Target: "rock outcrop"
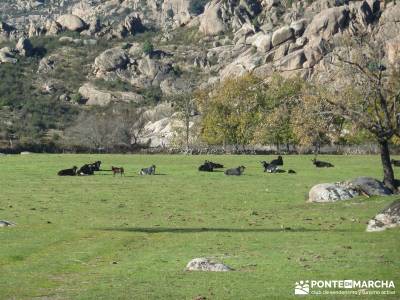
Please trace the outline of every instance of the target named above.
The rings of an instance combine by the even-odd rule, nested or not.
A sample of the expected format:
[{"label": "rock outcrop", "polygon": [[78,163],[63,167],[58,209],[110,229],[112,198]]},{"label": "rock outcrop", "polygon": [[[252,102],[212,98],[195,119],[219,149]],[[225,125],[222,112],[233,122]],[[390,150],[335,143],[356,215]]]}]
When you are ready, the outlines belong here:
[{"label": "rock outcrop", "polygon": [[87,26],[85,22],[79,17],[75,15],[69,14],[64,14],[66,15],[61,15],[57,20],[57,22],[64,30],[75,31],[79,32],[84,30]]},{"label": "rock outcrop", "polygon": [[105,106],[113,102],[130,102],[139,103],[143,102],[143,96],[132,92],[112,92],[105,90],[99,88],[90,83],[86,83],[79,88],[79,93],[85,101],[86,99],[85,104],[89,106]]},{"label": "rock outcrop", "polygon": [[113,48],[107,50],[102,53],[95,59],[94,66],[94,73],[99,76],[107,72],[114,71],[118,69],[122,69],[126,67],[129,61],[129,58],[125,50],[118,48]]}]

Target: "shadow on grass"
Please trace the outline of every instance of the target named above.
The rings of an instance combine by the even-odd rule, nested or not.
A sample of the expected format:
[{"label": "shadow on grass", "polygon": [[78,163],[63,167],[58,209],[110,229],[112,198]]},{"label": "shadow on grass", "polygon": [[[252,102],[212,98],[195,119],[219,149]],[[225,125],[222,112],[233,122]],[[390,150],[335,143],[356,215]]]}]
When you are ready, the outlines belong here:
[{"label": "shadow on grass", "polygon": [[182,228],[160,227],[131,227],[129,228],[101,228],[98,230],[113,231],[133,232],[146,233],[189,233],[212,232],[216,232],[239,233],[246,233],[269,232],[346,232],[349,230],[333,229],[318,229],[296,228],[239,228],[207,228],[203,227],[199,228]]},{"label": "shadow on grass", "polygon": [[158,173],[160,174],[148,175],[121,175],[123,176],[119,175],[120,174],[114,176],[113,174],[95,174],[98,176],[105,176],[120,177],[124,177],[131,178],[135,177],[135,178],[139,177],[154,176],[165,176],[169,174]]}]

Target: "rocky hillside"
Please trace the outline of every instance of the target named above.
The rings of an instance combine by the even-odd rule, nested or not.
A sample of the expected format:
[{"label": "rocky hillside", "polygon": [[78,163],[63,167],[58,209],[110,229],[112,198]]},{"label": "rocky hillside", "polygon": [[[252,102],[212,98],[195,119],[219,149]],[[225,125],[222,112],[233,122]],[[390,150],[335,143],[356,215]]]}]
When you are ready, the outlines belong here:
[{"label": "rocky hillside", "polygon": [[[262,77],[267,77],[277,72],[284,76],[300,76],[306,79],[316,78],[322,80],[331,67],[332,53],[339,53],[343,56],[351,55],[351,51],[338,42],[344,38],[354,39],[374,33],[374,39],[386,48],[386,59],[392,63],[399,62],[400,34],[400,4],[375,0],[361,1],[331,0],[262,0],[138,0],[3,0],[0,4],[0,71],[6,64],[35,75],[26,77],[35,93],[46,95],[49,100],[68,105],[72,103],[83,109],[89,106],[106,106],[122,102],[145,106],[157,104],[161,99],[181,92],[214,84],[226,78],[252,72]],[[147,138],[152,138],[154,147],[160,143],[169,143],[161,137],[171,136],[167,129],[172,126],[167,120],[173,113],[168,106],[161,119],[153,118],[147,127]],[[14,106],[6,101],[2,101],[7,107]]]}]

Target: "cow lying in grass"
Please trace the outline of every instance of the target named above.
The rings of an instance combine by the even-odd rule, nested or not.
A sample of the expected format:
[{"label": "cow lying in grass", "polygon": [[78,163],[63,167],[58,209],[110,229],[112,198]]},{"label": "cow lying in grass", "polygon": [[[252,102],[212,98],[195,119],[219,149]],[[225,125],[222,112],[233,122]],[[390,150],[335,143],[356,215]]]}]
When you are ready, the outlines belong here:
[{"label": "cow lying in grass", "polygon": [[101,161],[97,161],[91,164],[89,165],[91,166],[93,171],[100,171]]},{"label": "cow lying in grass", "polygon": [[92,164],[87,164],[83,165],[77,172],[77,175],[83,176],[88,175],[93,175],[94,173],[94,168]]},{"label": "cow lying in grass", "polygon": [[267,161],[262,161],[261,164],[262,164],[264,168],[264,172],[271,173],[284,173],[285,171],[281,169],[276,165],[271,163],[265,162]]},{"label": "cow lying in grass", "polygon": [[216,163],[206,160],[205,163],[205,164],[209,164],[213,169],[224,168],[224,166],[222,164]]},{"label": "cow lying in grass", "polygon": [[93,175],[95,171],[100,171],[100,169],[101,161],[97,161],[95,162],[90,164],[86,164],[81,167],[77,172],[77,175],[83,176],[86,175]]},{"label": "cow lying in grass", "polygon": [[279,166],[283,166],[283,160],[282,156],[279,155],[277,159],[272,160],[270,163],[272,165]]},{"label": "cow lying in grass", "polygon": [[113,171],[113,176],[117,175],[115,174],[125,175],[124,172],[124,168],[122,167],[116,167],[112,166],[111,169],[112,173]]},{"label": "cow lying in grass", "polygon": [[314,165],[318,168],[325,168],[334,167],[334,165],[328,162],[327,162],[316,160],[315,157],[312,161]]},{"label": "cow lying in grass", "polygon": [[206,161],[205,162],[204,164],[199,166],[198,170],[200,171],[207,172],[213,172],[214,167],[213,166],[210,162]]},{"label": "cow lying in grass", "polygon": [[139,175],[155,175],[156,166],[154,165],[150,166],[151,167],[141,169],[141,172],[140,170]]},{"label": "cow lying in grass", "polygon": [[77,172],[77,168],[78,167],[74,166],[70,169],[67,169],[61,170],[58,172],[58,176],[75,176],[77,174],[76,170]]},{"label": "cow lying in grass", "polygon": [[224,173],[225,175],[232,176],[238,176],[242,175],[245,169],[245,167],[243,166],[238,166],[240,167],[229,169],[227,169]]}]

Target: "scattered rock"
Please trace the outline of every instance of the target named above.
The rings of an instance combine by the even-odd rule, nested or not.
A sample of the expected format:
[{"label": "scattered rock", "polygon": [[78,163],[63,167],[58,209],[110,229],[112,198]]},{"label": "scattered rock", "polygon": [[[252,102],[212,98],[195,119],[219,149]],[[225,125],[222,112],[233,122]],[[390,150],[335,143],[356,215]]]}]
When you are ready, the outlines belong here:
[{"label": "scattered rock", "polygon": [[400,199],[396,200],[387,207],[384,209],[372,219],[368,222],[368,225],[366,231],[368,232],[372,232],[383,231],[387,229],[400,226]]},{"label": "scattered rock", "polygon": [[203,271],[220,272],[224,272],[231,271],[233,270],[229,267],[221,263],[219,263],[212,261],[207,258],[196,258],[194,259],[193,259],[187,264],[186,269],[188,271]]},{"label": "scattered rock", "polygon": [[10,48],[9,47],[5,47],[1,49],[0,50],[0,63],[9,63],[13,64],[17,63],[18,60],[16,59],[14,54]]}]

